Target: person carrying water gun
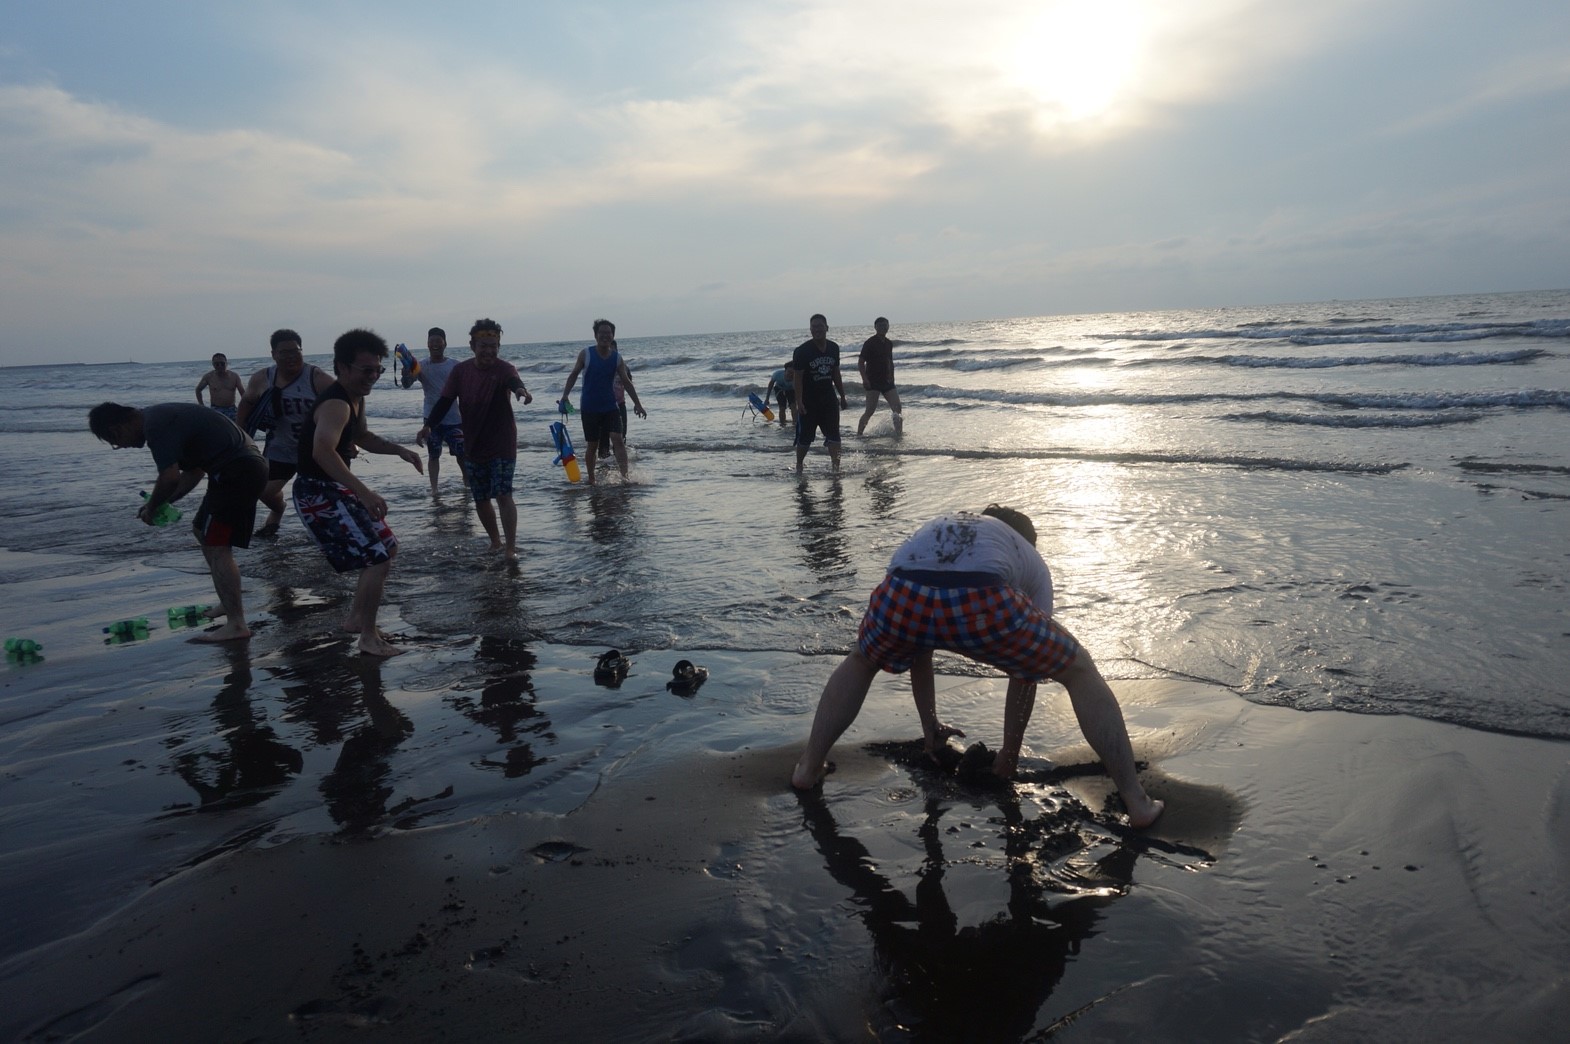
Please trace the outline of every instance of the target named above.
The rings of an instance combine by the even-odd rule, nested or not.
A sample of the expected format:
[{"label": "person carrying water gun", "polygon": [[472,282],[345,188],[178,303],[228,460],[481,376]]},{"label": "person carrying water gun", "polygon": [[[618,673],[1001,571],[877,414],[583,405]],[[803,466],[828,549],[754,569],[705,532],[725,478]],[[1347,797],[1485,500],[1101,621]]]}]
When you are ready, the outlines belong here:
[{"label": "person carrying water gun", "polygon": [[[580,371],[584,376],[584,387],[579,406],[585,439],[585,448],[597,449],[602,433],[607,434],[621,474],[625,478],[628,472],[628,461],[625,447],[622,415],[617,408],[613,385],[616,378],[620,378],[626,394],[632,397],[635,414],[642,419],[647,416],[625,363],[620,357],[615,338],[615,324],[605,319],[596,319],[593,325],[596,344],[580,352],[566,381],[559,405],[564,411]],[[587,481],[590,486],[595,482],[597,452],[586,452]]]},{"label": "person carrying water gun", "polygon": [[787,413],[794,404],[794,387],[790,363],[788,360],[785,366],[774,371],[763,398],[764,407],[769,407],[771,395],[776,399],[775,408],[778,412],[778,423],[782,426],[787,425]]},{"label": "person carrying water gun", "polygon": [[[421,384],[424,395],[424,414],[429,415],[440,398],[449,376],[459,361],[446,357],[447,342],[444,329],[433,326],[428,333],[427,345],[429,354],[427,360],[412,367],[406,365],[401,383],[404,388],[409,388],[417,381]],[[428,448],[428,476],[433,499],[439,496],[438,483],[440,457],[444,444],[456,462],[464,482],[468,480],[460,406],[450,409],[440,424],[433,428],[427,438],[415,440]]]}]

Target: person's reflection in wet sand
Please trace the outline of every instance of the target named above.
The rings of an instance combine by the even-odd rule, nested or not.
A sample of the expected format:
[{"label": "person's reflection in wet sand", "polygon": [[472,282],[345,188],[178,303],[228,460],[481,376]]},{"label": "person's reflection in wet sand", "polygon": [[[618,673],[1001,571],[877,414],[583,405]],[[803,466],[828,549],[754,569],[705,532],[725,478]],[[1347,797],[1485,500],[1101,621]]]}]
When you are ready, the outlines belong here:
[{"label": "person's reflection in wet sand", "polygon": [[[334,768],[323,777],[319,786],[329,813],[345,834],[361,833],[383,822],[389,814],[387,803],[394,791],[391,781],[391,754],[414,730],[412,722],[386,699],[381,674],[383,661],[365,658],[348,661],[363,687],[363,704],[366,714],[366,721],[347,735]],[[399,807],[402,812],[409,802]]]},{"label": "person's reflection in wet sand", "polygon": [[173,771],[198,794],[201,812],[257,805],[278,792],[291,777],[301,772],[304,763],[300,752],[280,741],[272,728],[253,709],[249,695],[253,679],[248,645],[233,643],[219,647],[228,659],[230,670],[212,704],[214,721],[224,749],[186,750],[174,756]]},{"label": "person's reflection in wet sand", "polygon": [[506,778],[520,778],[550,759],[535,754],[529,741],[519,742],[522,734],[553,739],[551,722],[539,708],[531,674],[538,659],[525,643],[517,640],[487,636],[481,638],[476,654],[476,662],[486,667],[479,698],[461,692],[447,698],[451,705],[471,720],[496,732],[499,744],[509,747],[500,760],[484,758],[478,764],[493,768],[501,768]]},{"label": "person's reflection in wet sand", "polygon": [[[888,1031],[901,1039],[928,1041],[1009,1041],[1023,1039],[1035,1029],[1038,1013],[1085,940],[1095,934],[1101,910],[1128,890],[1139,854],[1156,849],[1190,862],[1210,863],[1208,854],[1118,829],[1111,821],[1101,822],[1065,792],[1043,816],[1026,817],[1015,786],[980,783],[968,786],[920,765],[921,743],[873,745],[910,768],[912,780],[925,791],[924,814],[917,832],[925,856],[914,887],[914,901],[883,872],[866,846],[842,830],[820,792],[798,792],[805,824],[834,879],[852,890],[876,949],[889,994],[884,1003]],[[967,816],[995,824],[1003,842],[1009,898],[1006,909],[980,924],[960,926],[945,889],[945,876],[952,865],[975,862],[971,844],[951,859],[944,852],[945,816]]]},{"label": "person's reflection in wet sand", "polygon": [[809,482],[798,483],[796,494],[799,518],[798,523],[803,559],[810,570],[821,582],[828,584],[853,574],[848,541],[843,532],[845,517],[842,480],[837,476],[830,481],[828,492],[820,499],[815,496]]}]

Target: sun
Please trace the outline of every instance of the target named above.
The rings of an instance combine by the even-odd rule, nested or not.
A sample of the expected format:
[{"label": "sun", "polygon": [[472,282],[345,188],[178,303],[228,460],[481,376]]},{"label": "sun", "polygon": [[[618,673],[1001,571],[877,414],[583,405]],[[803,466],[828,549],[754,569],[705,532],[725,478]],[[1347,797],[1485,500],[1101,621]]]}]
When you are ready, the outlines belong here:
[{"label": "sun", "polygon": [[1144,37],[1138,4],[1130,0],[1055,0],[1044,5],[1024,27],[1018,39],[1010,46],[1003,64],[1006,77],[1029,92],[1043,108],[1042,117],[1051,122],[1083,122],[1102,116],[1114,106],[1136,72]]}]

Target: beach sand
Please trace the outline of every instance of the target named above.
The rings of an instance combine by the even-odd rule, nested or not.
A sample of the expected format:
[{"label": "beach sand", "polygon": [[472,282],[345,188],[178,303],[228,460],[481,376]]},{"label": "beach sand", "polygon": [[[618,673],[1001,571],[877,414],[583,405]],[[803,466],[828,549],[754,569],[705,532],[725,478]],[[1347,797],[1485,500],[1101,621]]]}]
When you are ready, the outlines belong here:
[{"label": "beach sand", "polygon": [[[959,781],[909,758],[919,728],[904,684],[880,677],[820,794],[799,796],[785,784],[832,658],[697,650],[713,676],[691,700],[663,691],[664,659],[648,656],[620,691],[594,685],[586,648],[491,645],[489,675],[460,684],[511,723],[457,714],[451,664],[474,659],[480,638],[409,639],[409,654],[370,668],[327,628],[334,599],[296,601],[273,599],[248,655],[197,648],[171,634],[101,655],[61,656],[5,675],[13,735],[22,695],[47,706],[56,687],[105,695],[8,750],[7,801],[37,806],[7,829],[28,851],[0,861],[11,920],[0,970],[0,1038],[26,1040],[552,1039],[625,1040],[1196,1040],[1503,1040],[1552,1035],[1570,1016],[1570,749],[1563,743],[1484,733],[1421,720],[1259,707],[1210,684],[1158,679],[1116,681],[1148,784],[1169,810],[1152,831],[1123,827],[1059,688],[1043,687],[1019,784],[1002,790]],[[316,698],[357,705],[357,724],[302,750],[269,702],[311,677]],[[1003,680],[941,675],[939,713],[980,741],[997,744]],[[232,748],[224,786],[179,752],[217,736]],[[528,785],[464,815],[464,792],[503,778]],[[200,600],[197,577],[165,583],[169,602]],[[179,729],[127,728],[124,718],[161,712]]]}]

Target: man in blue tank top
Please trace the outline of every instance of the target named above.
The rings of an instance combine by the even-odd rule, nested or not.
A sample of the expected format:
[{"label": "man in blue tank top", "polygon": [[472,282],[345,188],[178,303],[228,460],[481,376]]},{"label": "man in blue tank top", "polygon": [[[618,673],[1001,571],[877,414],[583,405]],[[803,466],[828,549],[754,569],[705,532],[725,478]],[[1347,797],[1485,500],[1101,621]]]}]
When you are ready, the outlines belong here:
[{"label": "man in blue tank top", "polygon": [[580,352],[564,386],[561,402],[566,403],[580,373],[584,374],[584,385],[579,407],[587,451],[584,455],[588,485],[594,485],[597,453],[593,451],[603,436],[607,436],[621,474],[625,479],[629,471],[621,412],[617,404],[614,385],[618,377],[627,395],[633,399],[635,414],[642,419],[647,417],[625,363],[621,358],[615,342],[616,326],[607,319],[596,319],[593,326],[596,343]]}]

